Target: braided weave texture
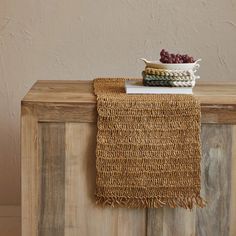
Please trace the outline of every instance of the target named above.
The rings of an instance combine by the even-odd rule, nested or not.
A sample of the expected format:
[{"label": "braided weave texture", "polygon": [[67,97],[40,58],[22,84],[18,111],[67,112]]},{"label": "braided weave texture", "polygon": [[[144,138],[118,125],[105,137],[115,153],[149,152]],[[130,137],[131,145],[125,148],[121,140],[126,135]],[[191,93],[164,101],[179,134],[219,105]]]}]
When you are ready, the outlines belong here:
[{"label": "braided weave texture", "polygon": [[200,165],[201,157],[200,134],[200,104],[193,95],[168,94],[158,95],[126,95],[124,85],[125,79],[117,78],[119,79],[94,79],[94,90],[97,97],[97,103],[98,119],[97,123],[98,131],[97,136],[96,159],[96,168],[97,172],[96,181],[96,199],[98,204],[116,207],[132,207],[136,208],[141,207],[156,208],[165,206],[172,207],[182,207],[192,209],[194,205],[202,207],[206,204],[200,195]]},{"label": "braided weave texture", "polygon": [[142,71],[143,80],[143,84],[146,86],[151,86],[178,87],[194,87],[195,83],[195,78],[194,74],[189,71],[177,70],[171,70],[157,69],[148,67],[147,66],[143,72]]},{"label": "braided weave texture", "polygon": [[143,84],[146,86],[150,86],[167,87],[194,87],[195,83],[195,81],[194,80],[190,80],[186,79],[187,80],[181,80],[181,81],[176,79],[176,80],[169,79],[169,80],[165,78],[157,78],[156,75],[153,79],[153,76],[145,76],[145,78],[143,80]]},{"label": "braided weave texture", "polygon": [[189,71],[179,70],[173,70],[161,69],[157,69],[149,67],[146,67],[144,72],[146,73],[144,74],[155,75],[169,77],[178,77],[187,76],[191,76],[191,73]]}]

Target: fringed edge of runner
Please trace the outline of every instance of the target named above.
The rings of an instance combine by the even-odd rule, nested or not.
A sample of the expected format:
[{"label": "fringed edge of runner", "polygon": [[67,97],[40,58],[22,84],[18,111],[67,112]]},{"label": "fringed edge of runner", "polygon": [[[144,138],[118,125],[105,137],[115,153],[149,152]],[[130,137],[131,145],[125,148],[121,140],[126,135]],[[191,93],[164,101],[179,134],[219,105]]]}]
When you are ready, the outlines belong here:
[{"label": "fringed edge of runner", "polygon": [[201,208],[205,207],[207,203],[200,195],[182,198],[168,199],[164,200],[164,201],[157,198],[142,198],[120,197],[111,197],[99,196],[95,195],[96,199],[96,204],[103,206],[117,207],[138,208],[155,208],[168,207],[173,208],[180,207],[191,210],[194,206],[197,206]]}]

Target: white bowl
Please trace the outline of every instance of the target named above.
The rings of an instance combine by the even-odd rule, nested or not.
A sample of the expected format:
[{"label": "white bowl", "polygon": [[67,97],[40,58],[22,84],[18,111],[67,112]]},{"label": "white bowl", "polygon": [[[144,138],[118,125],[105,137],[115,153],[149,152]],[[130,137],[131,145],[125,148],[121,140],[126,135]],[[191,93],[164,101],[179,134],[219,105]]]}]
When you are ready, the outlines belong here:
[{"label": "white bowl", "polygon": [[197,63],[201,61],[201,59],[196,60],[194,63],[178,63],[180,64],[174,63],[170,64],[166,63],[162,63],[159,61],[149,61],[144,58],[140,58],[141,60],[145,62],[146,66],[153,68],[159,69],[174,70],[191,70],[195,71],[201,66]]}]

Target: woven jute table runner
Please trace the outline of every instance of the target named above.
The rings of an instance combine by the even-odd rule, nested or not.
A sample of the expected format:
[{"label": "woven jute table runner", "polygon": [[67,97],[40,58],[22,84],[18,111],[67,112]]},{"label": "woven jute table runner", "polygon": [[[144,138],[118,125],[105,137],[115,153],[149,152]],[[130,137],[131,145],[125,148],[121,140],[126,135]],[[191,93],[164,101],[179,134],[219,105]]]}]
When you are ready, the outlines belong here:
[{"label": "woven jute table runner", "polygon": [[192,95],[178,95],[174,94],[156,95],[126,95],[124,85],[125,79],[101,79],[94,79],[94,90],[97,97],[97,109],[98,113],[97,128],[98,126],[96,153],[96,199],[98,204],[119,207],[141,207],[156,208],[165,206],[170,207],[180,207],[192,209],[194,205],[204,207],[205,203],[200,194],[200,188],[201,184],[200,177],[201,146],[200,141],[200,105],[196,98]]}]

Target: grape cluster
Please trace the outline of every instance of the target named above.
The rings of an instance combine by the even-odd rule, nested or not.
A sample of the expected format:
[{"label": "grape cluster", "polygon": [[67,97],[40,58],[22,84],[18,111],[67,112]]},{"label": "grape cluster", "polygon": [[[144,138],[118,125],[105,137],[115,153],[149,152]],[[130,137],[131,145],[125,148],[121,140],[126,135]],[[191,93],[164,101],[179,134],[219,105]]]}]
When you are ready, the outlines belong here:
[{"label": "grape cluster", "polygon": [[195,62],[194,58],[186,54],[184,55],[179,54],[175,54],[171,53],[171,54],[167,51],[163,49],[162,49],[160,53],[160,62],[165,63],[193,63]]}]

